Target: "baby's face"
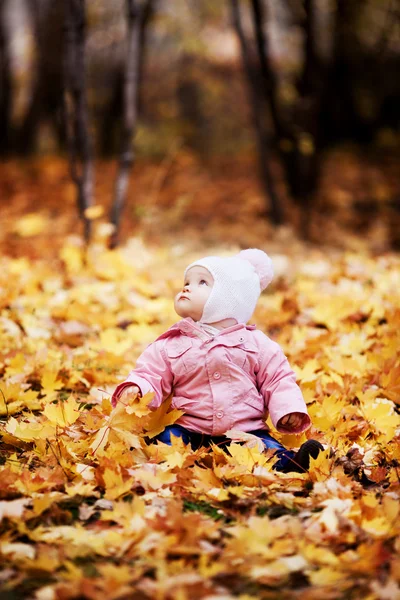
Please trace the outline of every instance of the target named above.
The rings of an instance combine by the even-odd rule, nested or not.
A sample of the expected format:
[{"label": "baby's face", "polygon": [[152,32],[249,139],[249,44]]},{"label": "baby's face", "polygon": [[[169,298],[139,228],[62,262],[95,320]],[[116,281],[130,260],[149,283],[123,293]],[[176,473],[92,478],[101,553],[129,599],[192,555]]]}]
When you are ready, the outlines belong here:
[{"label": "baby's face", "polygon": [[176,313],[183,318],[190,317],[195,321],[200,321],[204,307],[210,295],[214,282],[213,278],[209,271],[203,267],[198,266],[194,266],[187,271],[182,291],[176,295],[174,305]]}]

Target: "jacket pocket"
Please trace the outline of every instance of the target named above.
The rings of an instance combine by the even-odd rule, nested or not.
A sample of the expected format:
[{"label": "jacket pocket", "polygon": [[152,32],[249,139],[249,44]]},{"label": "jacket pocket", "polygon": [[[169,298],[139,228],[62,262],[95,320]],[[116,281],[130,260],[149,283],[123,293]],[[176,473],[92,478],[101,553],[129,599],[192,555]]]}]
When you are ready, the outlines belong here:
[{"label": "jacket pocket", "polygon": [[192,354],[190,351],[192,347],[192,341],[188,338],[183,338],[181,339],[174,339],[169,342],[166,347],[166,352],[171,364],[172,372],[176,375],[181,375],[189,372],[196,367],[196,362],[195,358],[190,356]]},{"label": "jacket pocket", "polygon": [[243,398],[242,402],[243,402],[257,411],[258,414],[264,414],[265,410],[264,406],[264,402],[263,398],[255,394],[253,390],[252,390]]},{"label": "jacket pocket", "polygon": [[176,396],[178,397],[173,397],[171,405],[172,407],[177,409],[182,410],[186,413],[192,414],[196,414],[196,408],[199,409],[199,403],[195,400],[180,396]]},{"label": "jacket pocket", "polygon": [[239,368],[247,370],[245,366],[249,367],[249,355],[258,353],[258,347],[250,343],[245,343],[236,346],[226,347],[226,355],[228,360],[238,366]]}]

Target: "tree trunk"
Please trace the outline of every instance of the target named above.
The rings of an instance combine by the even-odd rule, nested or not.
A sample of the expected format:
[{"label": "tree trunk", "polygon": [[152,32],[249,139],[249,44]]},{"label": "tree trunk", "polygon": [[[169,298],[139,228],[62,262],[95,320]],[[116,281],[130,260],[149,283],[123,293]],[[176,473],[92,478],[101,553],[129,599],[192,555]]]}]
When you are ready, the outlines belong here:
[{"label": "tree trunk", "polygon": [[359,119],[355,105],[354,88],[354,80],[357,76],[354,67],[354,58],[356,47],[356,39],[354,35],[354,21],[358,16],[360,7],[351,0],[336,0],[336,7],[334,24],[333,53],[332,65],[324,99],[322,103],[324,113],[323,118],[325,143],[336,142],[349,136],[360,139]]},{"label": "tree trunk", "polygon": [[320,111],[322,92],[324,84],[324,74],[315,48],[315,0],[305,0],[304,6],[306,15],[303,26],[304,38],[304,61],[302,75],[298,87],[299,96],[295,108],[295,140],[294,167],[292,171],[293,178],[291,186],[295,197],[302,205],[303,213],[307,218],[312,198],[316,188],[320,168],[319,155]]},{"label": "tree trunk", "polygon": [[66,0],[65,27],[65,48],[64,59],[65,91],[64,95],[68,146],[69,150],[71,175],[77,189],[77,202],[79,214],[84,224],[84,235],[86,243],[90,240],[91,224],[85,211],[92,204],[93,186],[93,167],[92,144],[89,132],[88,112],[85,85],[85,74],[86,70],[85,57],[85,0]]},{"label": "tree trunk", "polygon": [[283,136],[282,125],[279,115],[278,107],[276,99],[276,80],[274,72],[270,67],[268,57],[269,53],[268,42],[268,37],[264,34],[265,14],[262,0],[251,0],[253,20],[253,24],[255,32],[257,50],[260,65],[262,84],[261,91],[263,94],[271,115],[271,119],[273,124],[276,141],[280,140]]},{"label": "tree trunk", "polygon": [[126,0],[128,23],[127,49],[123,93],[123,119],[121,137],[121,146],[118,173],[116,179],[113,202],[109,219],[114,226],[114,231],[110,241],[110,247],[114,247],[118,244],[121,215],[125,204],[130,174],[135,158],[134,154],[133,141],[137,125],[139,81],[142,71],[143,43],[146,25],[150,15],[152,6],[152,0]]},{"label": "tree trunk", "polygon": [[247,79],[254,126],[256,135],[258,151],[260,175],[265,193],[270,202],[271,217],[274,224],[281,224],[283,221],[283,215],[281,205],[277,195],[270,167],[270,147],[268,142],[268,138],[263,121],[263,104],[259,93],[258,76],[258,69],[254,68],[251,58],[247,39],[242,24],[239,2],[238,0],[231,0],[231,6],[233,23],[240,43],[242,58]]},{"label": "tree trunk", "polygon": [[29,154],[35,150],[37,134],[42,120],[47,119],[52,122],[60,144],[65,143],[65,131],[62,126],[61,112],[62,104],[62,51],[61,44],[62,38],[61,34],[62,30],[63,8],[59,0],[26,0],[26,5],[29,12],[35,41],[36,57],[32,86],[29,104],[22,123],[18,131],[17,140],[17,150],[23,154]]},{"label": "tree trunk", "polygon": [[304,6],[306,17],[303,23],[304,37],[304,61],[302,74],[298,86],[298,97],[295,101],[292,110],[290,119],[285,118],[280,114],[276,98],[276,82],[274,73],[269,63],[268,46],[268,40],[263,28],[265,22],[264,5],[262,0],[252,0],[253,20],[261,71],[264,97],[268,105],[275,131],[277,146],[289,188],[294,200],[300,203],[302,210],[302,229],[304,237],[308,236],[309,213],[311,200],[317,184],[320,164],[319,154],[317,150],[319,143],[321,98],[324,84],[324,75],[315,48],[315,11],[314,0],[305,0]]},{"label": "tree trunk", "polygon": [[121,125],[123,106],[124,70],[124,64],[119,64],[110,76],[110,85],[112,92],[109,102],[102,113],[99,125],[99,145],[101,155],[110,158],[116,154],[119,147],[117,140],[119,141],[119,133]]},{"label": "tree trunk", "polygon": [[7,36],[7,29],[5,21],[5,0],[0,0],[0,155],[3,156],[10,152],[11,136],[11,101],[12,91],[10,65],[9,46]]},{"label": "tree trunk", "polygon": [[202,106],[200,88],[198,79],[192,75],[195,58],[191,53],[182,50],[179,64],[179,73],[177,87],[177,98],[179,105],[181,121],[183,122],[183,127],[182,136],[186,146],[197,153],[201,158],[205,157],[208,144],[206,131],[207,129],[206,120],[204,115]]},{"label": "tree trunk", "polygon": [[37,129],[41,119],[44,106],[43,97],[46,91],[47,85],[46,76],[43,80],[42,73],[44,67],[45,59],[43,52],[43,35],[42,31],[44,19],[42,12],[48,11],[48,6],[41,7],[38,0],[29,0],[25,3],[30,14],[30,18],[33,30],[33,36],[35,41],[36,55],[36,64],[34,68],[34,72],[31,97],[26,113],[17,135],[17,148],[19,152],[25,155],[32,152],[35,145]]}]

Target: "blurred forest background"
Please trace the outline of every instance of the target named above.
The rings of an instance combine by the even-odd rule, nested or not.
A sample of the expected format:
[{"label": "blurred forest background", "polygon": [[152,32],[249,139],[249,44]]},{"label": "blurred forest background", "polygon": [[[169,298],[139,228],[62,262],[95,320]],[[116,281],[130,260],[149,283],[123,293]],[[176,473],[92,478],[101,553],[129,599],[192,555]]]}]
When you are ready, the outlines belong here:
[{"label": "blurred forest background", "polygon": [[[376,251],[400,247],[400,8],[395,0],[225,0],[191,0],[0,0],[0,184],[3,219],[10,225],[0,235],[9,252],[17,251],[20,238],[33,233],[50,236],[74,232],[90,234],[92,220],[114,223],[112,243],[126,236],[139,228],[151,240],[187,233],[209,243],[217,238],[245,245],[265,241],[277,229],[289,238],[293,230],[310,241],[357,245],[360,234]],[[85,226],[78,225],[78,212]]]}]

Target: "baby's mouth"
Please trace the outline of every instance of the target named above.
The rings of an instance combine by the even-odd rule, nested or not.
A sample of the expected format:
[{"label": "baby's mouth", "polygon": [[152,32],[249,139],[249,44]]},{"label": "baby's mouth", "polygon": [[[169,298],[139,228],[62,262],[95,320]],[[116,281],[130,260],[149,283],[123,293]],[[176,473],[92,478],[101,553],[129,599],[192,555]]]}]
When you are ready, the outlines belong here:
[{"label": "baby's mouth", "polygon": [[189,298],[187,296],[181,295],[179,299],[181,300],[184,299],[185,300],[189,300]]}]

